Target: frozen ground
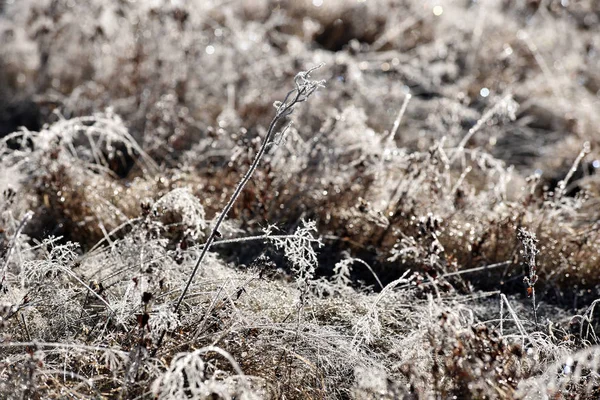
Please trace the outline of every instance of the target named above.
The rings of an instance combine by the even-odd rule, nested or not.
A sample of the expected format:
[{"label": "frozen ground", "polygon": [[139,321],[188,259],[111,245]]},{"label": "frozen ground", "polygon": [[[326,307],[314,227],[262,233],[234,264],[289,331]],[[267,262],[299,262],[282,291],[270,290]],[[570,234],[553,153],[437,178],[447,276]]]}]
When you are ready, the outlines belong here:
[{"label": "frozen ground", "polygon": [[[525,399],[597,399],[600,395],[596,300],[600,295],[600,179],[600,4],[593,0],[531,0],[441,1],[401,0],[223,1],[19,0],[0,3],[0,398],[65,398],[178,399],[182,398]],[[218,219],[255,159],[259,163],[221,225]],[[302,101],[288,114],[287,105],[299,93]],[[206,241],[214,241],[198,265]]]}]

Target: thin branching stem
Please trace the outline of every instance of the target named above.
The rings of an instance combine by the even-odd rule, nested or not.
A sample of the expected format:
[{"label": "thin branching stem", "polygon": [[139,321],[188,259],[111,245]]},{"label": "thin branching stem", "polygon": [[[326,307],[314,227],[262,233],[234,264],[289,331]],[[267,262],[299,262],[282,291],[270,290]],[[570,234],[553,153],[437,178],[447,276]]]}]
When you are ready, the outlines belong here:
[{"label": "thin branching stem", "polygon": [[[278,112],[274,119],[272,120],[268,130],[259,151],[256,155],[250,167],[238,184],[234,192],[223,210],[219,215],[216,221],[189,278],[174,308],[174,312],[177,312],[197,272],[213,242],[216,238],[221,236],[219,229],[241,193],[248,182],[251,178],[264,154],[277,125],[277,124],[286,114]],[[289,108],[296,103],[302,92],[298,92],[295,98],[287,108]]]},{"label": "thin branching stem", "polygon": [[[181,294],[178,299],[173,311],[177,313],[196,275],[215,239],[221,236],[219,229],[241,193],[246,185],[249,181],[257,168],[268,147],[271,143],[277,127],[281,121],[291,114],[296,104],[306,101],[311,94],[324,84],[322,81],[311,81],[308,79],[311,72],[323,65],[321,64],[305,72],[301,72],[294,78],[296,88],[288,92],[283,102],[276,103],[277,111],[275,116],[269,125],[266,136],[263,140],[260,148],[248,170],[238,184],[232,195],[217,219],[206,242],[203,247],[201,252]],[[157,343],[156,350],[161,346],[166,331],[163,330]]]}]

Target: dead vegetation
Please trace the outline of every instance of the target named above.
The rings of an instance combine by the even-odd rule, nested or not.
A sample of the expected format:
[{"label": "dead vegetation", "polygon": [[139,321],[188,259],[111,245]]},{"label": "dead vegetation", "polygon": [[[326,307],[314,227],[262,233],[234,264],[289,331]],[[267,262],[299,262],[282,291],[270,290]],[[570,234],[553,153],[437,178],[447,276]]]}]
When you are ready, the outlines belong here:
[{"label": "dead vegetation", "polygon": [[[25,0],[0,6],[0,398],[287,398],[425,399],[432,398],[597,399],[599,369],[596,300],[599,296],[599,133],[600,10],[594,1],[324,1],[153,2]],[[289,92],[298,73],[325,62],[313,75],[327,84],[291,113]],[[294,124],[268,126],[276,115]]]}]

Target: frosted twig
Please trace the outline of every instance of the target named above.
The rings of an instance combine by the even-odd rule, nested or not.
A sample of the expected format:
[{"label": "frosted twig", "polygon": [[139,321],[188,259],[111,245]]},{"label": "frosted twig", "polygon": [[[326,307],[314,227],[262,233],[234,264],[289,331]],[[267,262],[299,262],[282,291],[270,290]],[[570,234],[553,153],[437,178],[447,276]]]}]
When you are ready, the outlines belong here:
[{"label": "frosted twig", "polygon": [[450,161],[452,164],[462,152],[469,141],[482,127],[486,123],[495,115],[502,113],[507,113],[511,119],[515,119],[515,112],[517,107],[517,103],[513,99],[511,94],[509,94],[504,97],[493,107],[487,111],[483,115],[472,128],[471,127],[465,136],[464,136]]},{"label": "frosted twig", "polygon": [[558,183],[555,198],[556,200],[560,200],[566,193],[566,188],[569,181],[578,168],[580,163],[583,159],[590,151],[590,143],[586,141],[583,145],[583,148],[575,160],[571,168],[565,178]]},{"label": "frosted twig", "polygon": [[[311,74],[315,69],[319,68],[324,64],[321,64],[306,71],[298,73],[294,79],[295,89],[289,91],[282,102],[275,102],[274,105],[277,110],[275,116],[271,122],[261,146],[246,174],[241,179],[225,207],[219,215],[184,288],[174,308],[174,312],[177,312],[194,278],[206,255],[216,238],[221,236],[219,229],[232,207],[257,168],[275,132],[276,128],[280,121],[292,113],[296,104],[306,101],[317,89],[324,86],[324,81],[313,81],[309,79]],[[166,331],[163,331],[155,348],[159,349]]]},{"label": "frosted twig", "polygon": [[394,122],[392,129],[387,139],[386,147],[389,147],[389,143],[390,145],[394,140],[398,130],[399,126],[406,111],[409,102],[412,96],[410,93],[407,93],[397,117]]},{"label": "frosted twig", "polygon": [[4,282],[6,270],[7,270],[12,251],[16,244],[18,237],[27,224],[30,219],[34,216],[32,211],[28,211],[23,218],[20,223],[16,231],[11,240],[1,271],[0,286]]},{"label": "frosted twig", "polygon": [[539,252],[537,245],[538,241],[534,234],[522,228],[520,228],[517,234],[517,238],[523,244],[525,263],[528,268],[528,276],[524,277],[524,282],[528,285],[527,290],[527,295],[532,298],[534,317],[536,328],[538,323],[535,290],[535,285],[538,279],[536,263],[536,256]]}]

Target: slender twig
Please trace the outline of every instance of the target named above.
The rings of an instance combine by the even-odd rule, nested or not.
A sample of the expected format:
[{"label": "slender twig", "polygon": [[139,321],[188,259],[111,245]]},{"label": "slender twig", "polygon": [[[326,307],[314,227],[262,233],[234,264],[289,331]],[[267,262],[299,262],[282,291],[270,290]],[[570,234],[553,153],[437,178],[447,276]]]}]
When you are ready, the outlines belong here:
[{"label": "slender twig", "polygon": [[557,188],[555,195],[556,201],[560,200],[567,192],[567,185],[575,172],[576,172],[581,162],[586,155],[590,153],[591,149],[590,148],[590,143],[586,141],[583,145],[583,149],[581,151],[578,155],[571,168],[567,174],[565,178],[558,183]]},{"label": "slender twig", "polygon": [[524,249],[524,262],[528,269],[528,274],[523,280],[527,285],[527,295],[532,298],[533,310],[535,324],[537,330],[538,326],[537,309],[536,300],[535,285],[538,280],[536,261],[536,257],[539,253],[537,246],[538,240],[534,234],[521,227],[517,233],[517,238],[521,243]]},{"label": "slender twig", "polygon": [[14,248],[17,242],[18,237],[29,221],[33,217],[33,212],[28,211],[23,218],[20,223],[11,241],[1,270],[2,276],[0,279],[0,286],[4,282],[5,278],[6,271],[8,267],[11,255]]},{"label": "slender twig", "polygon": [[386,158],[386,154],[392,154],[393,151],[392,144],[395,149],[395,138],[399,127],[403,117],[405,113],[409,102],[412,97],[411,93],[407,93],[404,100],[396,119],[390,132],[386,138],[382,139],[383,151],[377,171],[378,174],[385,170],[384,165]]},{"label": "slender twig", "polygon": [[[298,73],[294,79],[296,88],[288,92],[283,101],[274,103],[277,109],[275,116],[269,126],[260,148],[248,170],[238,184],[227,204],[219,215],[203,248],[201,253],[177,302],[174,308],[175,313],[178,311],[186,295],[193,280],[213,243],[215,239],[221,236],[219,229],[241,193],[257,168],[267,148],[271,143],[277,127],[282,120],[291,114],[296,104],[306,101],[319,87],[323,87],[324,81],[313,81],[309,80],[310,75],[315,69],[319,68],[323,65],[321,64],[306,71]],[[167,330],[163,330],[156,346],[155,353],[160,347]]]},{"label": "slender twig", "polygon": [[352,258],[352,261],[361,264],[367,268],[374,277],[377,282],[379,286],[383,291],[384,287],[384,286],[379,278],[375,272],[369,264],[363,260],[358,258]]},{"label": "slender twig", "polygon": [[483,266],[469,269],[456,271],[454,272],[446,273],[440,276],[440,278],[444,278],[452,276],[465,274],[474,272],[490,270],[495,268],[507,266],[512,264],[512,261],[504,261],[506,262],[502,262]]},{"label": "slender twig", "polygon": [[52,342],[40,342],[33,340],[34,341],[22,342],[16,342],[0,343],[0,348],[34,347],[34,348],[41,347],[45,347],[59,349],[75,349],[80,350],[105,352],[109,351],[122,356],[127,356],[128,352],[123,351],[116,347],[112,348],[111,347],[93,346],[77,344],[66,343]]},{"label": "slender twig", "polygon": [[[418,284],[422,286],[432,284],[434,281],[449,277],[472,273],[475,272],[486,271],[497,268],[501,267],[505,267],[511,265],[513,261],[507,261],[468,269],[445,273],[439,276],[434,279],[428,279],[423,281]],[[404,289],[409,286],[399,286],[399,289]]]},{"label": "slender twig", "polygon": [[509,113],[513,113],[513,108],[516,108],[516,104],[513,99],[511,94],[504,96],[504,97],[490,109],[484,113],[482,117],[478,120],[474,126],[470,128],[459,144],[456,151],[450,160],[452,164],[461,154],[467,144],[474,134],[478,132],[493,116],[499,114],[505,108]]},{"label": "slender twig", "polygon": [[110,312],[114,314],[115,312],[114,310],[106,300],[95,291],[68,268],[64,267],[61,267],[60,270],[64,272],[73,278],[91,293],[105,305]]},{"label": "slender twig", "polygon": [[391,131],[387,138],[386,144],[386,148],[389,148],[394,141],[400,124],[405,113],[409,102],[412,97],[411,93],[407,93],[397,117],[395,120]]}]

